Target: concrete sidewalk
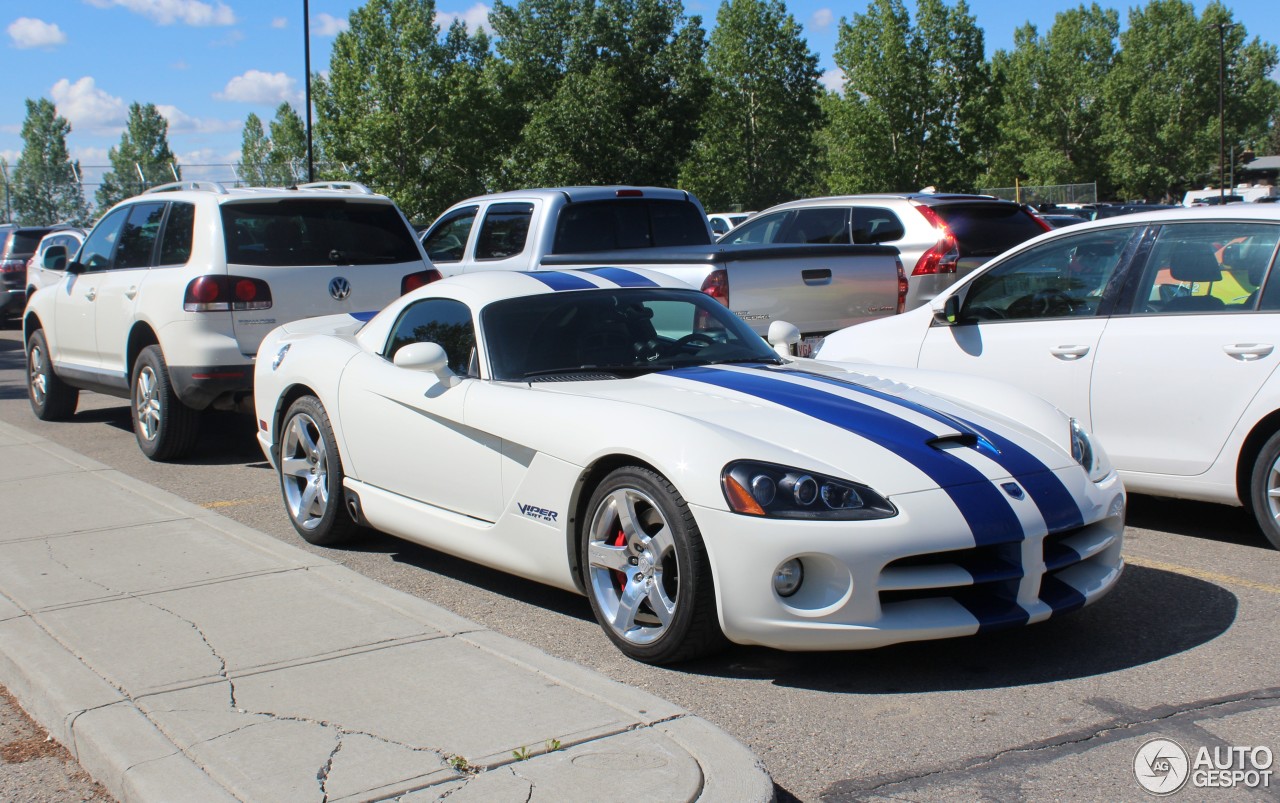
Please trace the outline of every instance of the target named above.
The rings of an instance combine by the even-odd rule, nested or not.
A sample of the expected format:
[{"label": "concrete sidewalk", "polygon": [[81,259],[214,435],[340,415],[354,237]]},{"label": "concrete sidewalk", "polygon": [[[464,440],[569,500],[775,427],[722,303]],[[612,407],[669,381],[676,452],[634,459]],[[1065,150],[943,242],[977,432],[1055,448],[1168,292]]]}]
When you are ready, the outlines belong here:
[{"label": "concrete sidewalk", "polygon": [[773,798],[772,782],[756,757],[720,729],[659,698],[561,660],[173,496],[1,422],[0,427],[0,683],[120,801],[329,801],[348,800],[459,801],[759,801]]}]

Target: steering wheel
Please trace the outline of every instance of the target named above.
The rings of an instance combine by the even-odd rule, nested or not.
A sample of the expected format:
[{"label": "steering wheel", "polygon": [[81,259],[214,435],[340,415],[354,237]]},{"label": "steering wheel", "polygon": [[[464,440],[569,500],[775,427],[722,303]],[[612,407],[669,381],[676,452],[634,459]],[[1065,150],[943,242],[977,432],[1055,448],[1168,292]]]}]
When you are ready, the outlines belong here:
[{"label": "steering wheel", "polygon": [[692,347],[696,349],[708,348],[717,342],[709,335],[695,332],[695,333],[686,334],[675,341],[675,345],[679,347]]}]

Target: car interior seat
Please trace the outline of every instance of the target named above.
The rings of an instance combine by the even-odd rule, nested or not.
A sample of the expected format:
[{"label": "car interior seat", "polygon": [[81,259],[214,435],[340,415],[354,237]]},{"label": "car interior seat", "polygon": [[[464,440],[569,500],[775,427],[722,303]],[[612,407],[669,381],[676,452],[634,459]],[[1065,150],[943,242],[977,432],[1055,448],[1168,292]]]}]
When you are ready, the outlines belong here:
[{"label": "car interior seat", "polygon": [[1219,311],[1225,308],[1224,302],[1212,295],[1212,284],[1222,279],[1222,267],[1218,262],[1213,248],[1210,244],[1202,242],[1182,242],[1175,247],[1171,256],[1170,271],[1172,280],[1192,286],[1204,283],[1209,285],[1206,293],[1197,295],[1177,295],[1165,302],[1162,311],[1169,312]]}]

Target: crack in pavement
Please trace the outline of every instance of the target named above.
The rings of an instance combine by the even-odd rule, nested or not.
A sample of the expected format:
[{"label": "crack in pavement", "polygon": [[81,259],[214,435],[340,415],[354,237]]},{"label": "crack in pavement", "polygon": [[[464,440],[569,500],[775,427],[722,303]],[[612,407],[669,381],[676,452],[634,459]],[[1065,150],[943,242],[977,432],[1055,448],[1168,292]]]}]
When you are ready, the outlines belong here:
[{"label": "crack in pavement", "polygon": [[[1084,702],[1103,712],[1120,712],[1110,722],[1045,740],[999,751],[926,772],[885,776],[862,782],[852,779],[831,784],[820,796],[823,801],[857,800],[865,796],[879,795],[896,786],[911,784],[920,789],[919,780],[933,781],[983,770],[1042,764],[1065,755],[1075,755],[1096,747],[1151,732],[1160,724],[1196,727],[1195,720],[1207,712],[1218,718],[1236,713],[1280,705],[1280,687],[1269,687],[1229,696],[1192,702],[1180,706],[1162,705],[1147,709],[1135,709],[1106,698],[1088,698]],[[1009,799],[1007,790],[1001,799]]]}]

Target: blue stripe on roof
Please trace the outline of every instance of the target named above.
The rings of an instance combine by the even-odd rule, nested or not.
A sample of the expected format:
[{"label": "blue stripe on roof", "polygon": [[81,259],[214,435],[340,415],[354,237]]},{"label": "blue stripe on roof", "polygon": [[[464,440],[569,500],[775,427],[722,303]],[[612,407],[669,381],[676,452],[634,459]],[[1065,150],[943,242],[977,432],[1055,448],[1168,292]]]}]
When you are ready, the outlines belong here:
[{"label": "blue stripe on roof", "polygon": [[655,287],[660,286],[647,277],[626,269],[614,267],[599,267],[585,270],[585,272],[591,273],[614,283],[621,287]]},{"label": "blue stripe on roof", "polygon": [[842,396],[767,375],[703,367],[691,367],[664,372],[670,376],[714,385],[764,399],[838,427],[871,441],[894,453],[924,473],[946,493],[962,514],[977,544],[984,545],[1022,540],[1025,536],[1021,523],[1003,493],[977,469],[947,451],[935,449],[927,444],[936,434],[885,411]]},{"label": "blue stripe on roof", "polygon": [[527,274],[556,291],[588,289],[595,289],[597,286],[582,277],[556,271],[532,271]]},{"label": "blue stripe on roof", "polygon": [[377,313],[377,310],[372,311],[354,312],[348,313],[350,316],[362,322],[367,322],[373,318]]},{"label": "blue stripe on roof", "polygon": [[1062,482],[1048,467],[1016,443],[985,428],[906,399],[853,382],[823,375],[805,372],[798,372],[811,379],[836,385],[905,407],[939,422],[979,437],[979,446],[987,446],[982,451],[1021,482],[1037,506],[1050,533],[1083,526],[1083,516],[1075,499]]}]

